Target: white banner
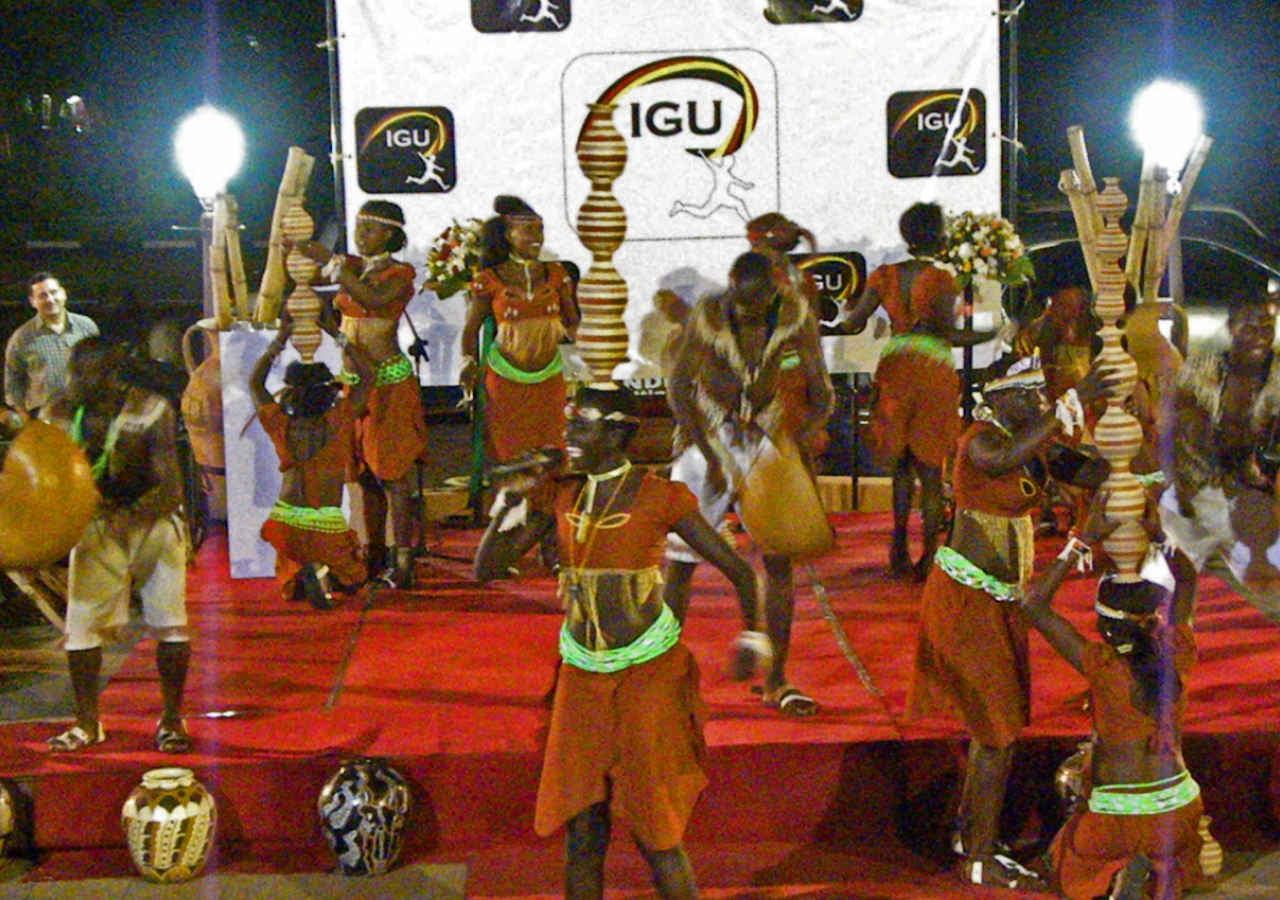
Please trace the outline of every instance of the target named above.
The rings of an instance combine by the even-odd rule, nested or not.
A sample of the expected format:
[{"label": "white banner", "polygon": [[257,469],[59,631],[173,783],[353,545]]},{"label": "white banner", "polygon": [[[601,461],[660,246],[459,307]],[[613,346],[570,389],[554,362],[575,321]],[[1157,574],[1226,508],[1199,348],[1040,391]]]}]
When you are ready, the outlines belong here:
[{"label": "white banner", "polygon": [[[403,205],[410,244],[401,255],[421,271],[429,244],[453,219],[488,218],[497,194],[520,195],[545,219],[544,256],[571,261],[585,274],[593,256],[578,238],[577,213],[591,188],[575,153],[589,104],[611,102],[613,126],[626,143],[626,164],[609,189],[627,217],[627,237],[611,258],[628,289],[627,323],[632,361],[615,375],[653,376],[651,341],[643,341],[656,290],[669,287],[690,302],[724,284],[731,261],[747,249],[745,222],[777,210],[816,234],[821,251],[860,253],[868,269],[906,255],[896,228],[900,212],[917,200],[937,201],[948,211],[1000,211],[999,15],[994,0],[432,0],[337,0],[341,117],[348,226],[361,203],[375,195]],[[432,356],[421,380],[428,384],[456,384],[464,295],[440,301],[428,292],[415,300],[410,313]]]}]

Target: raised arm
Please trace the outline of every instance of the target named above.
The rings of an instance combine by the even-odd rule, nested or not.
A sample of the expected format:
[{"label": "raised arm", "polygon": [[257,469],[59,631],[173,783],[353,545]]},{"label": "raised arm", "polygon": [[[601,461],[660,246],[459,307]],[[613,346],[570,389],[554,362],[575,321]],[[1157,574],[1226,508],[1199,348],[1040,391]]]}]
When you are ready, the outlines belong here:
[{"label": "raised arm", "polygon": [[291,320],[284,316],[281,320],[280,328],[276,336],[268,345],[262,356],[258,359],[250,373],[249,380],[250,395],[256,407],[264,406],[272,402],[273,398],[266,387],[266,380],[277,359],[282,352],[292,328]]},{"label": "raised arm", "polygon": [[1083,655],[1088,642],[1072,624],[1051,608],[1052,601],[1067,573],[1082,557],[1084,552],[1110,535],[1120,524],[1119,520],[1111,520],[1106,517],[1105,510],[1109,492],[1099,491],[1094,495],[1080,538],[1074,539],[1062,553],[1028,585],[1020,602],[1023,610],[1034,627],[1043,634],[1047,641],[1073,668],[1083,673]]}]

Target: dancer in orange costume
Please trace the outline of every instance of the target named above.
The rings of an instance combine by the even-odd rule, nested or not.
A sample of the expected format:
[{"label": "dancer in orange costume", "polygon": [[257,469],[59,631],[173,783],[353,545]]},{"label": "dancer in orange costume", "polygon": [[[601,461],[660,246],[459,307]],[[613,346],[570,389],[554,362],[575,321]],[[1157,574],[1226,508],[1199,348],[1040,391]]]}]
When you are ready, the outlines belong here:
[{"label": "dancer in orange costume", "polygon": [[[892,472],[893,524],[889,561],[891,575],[923,581],[930,570],[943,520],[942,462],[953,453],[960,428],[960,385],[951,354],[952,346],[971,346],[994,337],[990,332],[961,331],[954,326],[960,289],[953,277],[931,259],[944,248],[946,221],[938,204],[915,203],[902,214],[898,225],[912,258],[904,262],[880,266],[868,278],[865,289],[849,311],[842,329],[851,334],[861,331],[877,308],[883,307],[889,318],[892,337],[883,351],[873,381],[871,444],[877,460]],[[908,525],[915,479],[919,478],[922,527],[922,554],[913,566],[908,545]]]},{"label": "dancer in orange costume", "polygon": [[[317,242],[306,242],[297,249],[324,265],[322,275],[341,287],[333,303],[342,316],[341,331],[355,344],[366,349],[376,365],[375,382],[364,414],[356,422],[357,456],[350,478],[361,485],[369,574],[383,578],[392,587],[409,590],[413,585],[413,553],[418,529],[413,514],[417,484],[415,465],[427,455],[426,425],[415,370],[398,344],[398,323],[414,293],[414,268],[390,256],[405,246],[404,215],[398,204],[372,199],[363,205],[356,218],[355,243],[360,256],[333,254]],[[392,546],[386,546],[387,519],[391,524]]]},{"label": "dancer in orange costume", "polygon": [[567,451],[575,477],[561,478],[555,486],[555,516],[530,507],[524,493],[546,474],[509,481],[495,501],[491,524],[476,554],[476,577],[483,581],[506,577],[509,565],[549,534],[558,538],[562,563],[559,579],[565,614],[559,640],[561,656],[534,825],[545,836],[566,825],[565,897],[571,900],[600,900],[604,892],[604,863],[613,817],[624,818],[663,898],[690,900],[698,895],[682,840],[694,803],[705,786],[703,724],[706,712],[698,691],[699,669],[680,639],[681,625],[663,600],[660,566],[667,531],[674,531],[731,579],[743,610],[754,615],[755,582],[752,570],[700,516],[696,499],[685,486],[633,468],[624,451],[638,428],[637,403],[629,391],[610,385],[611,391],[592,386],[581,388],[568,410]]},{"label": "dancer in orange costume", "polygon": [[[1055,885],[1067,900],[1092,900],[1097,896],[1128,897],[1143,893],[1142,879],[1149,874],[1153,881],[1145,895],[1162,900],[1175,900],[1202,879],[1200,856],[1203,841],[1197,829],[1203,810],[1199,787],[1186,768],[1181,745],[1181,720],[1186,701],[1185,680],[1195,662],[1196,646],[1190,623],[1197,575],[1186,557],[1176,552],[1169,560],[1155,544],[1138,581],[1122,582],[1109,575],[1099,581],[1095,603],[1100,641],[1089,641],[1051,607],[1053,589],[1029,589],[1020,604],[1030,620],[1049,642],[1088,682],[1093,735],[1087,754],[1083,803],[1056,836],[1050,851]],[[1094,501],[1090,517],[1098,520],[1105,497]]]},{"label": "dancer in orange costume", "polygon": [[[1028,468],[1065,427],[1059,416],[1071,411],[1049,408],[1043,394],[1044,377],[1034,356],[1012,364],[1004,375],[985,384],[973,425],[959,438],[953,471],[956,513],[949,544],[940,549],[923,590],[914,677],[907,711],[912,719],[940,716],[959,718],[971,737],[961,805],[958,844],[964,854],[962,878],[975,883],[1014,884],[1036,881],[1034,876],[997,851],[997,825],[1004,798],[1015,740],[1028,722],[1030,710],[1030,674],[1026,620],[1015,602],[1030,577],[1034,555],[1031,511],[1038,507],[1043,487]],[[1102,369],[1094,367],[1077,388],[1082,403],[1101,395],[1109,386]],[[1097,487],[1108,474],[1104,468],[1083,469],[1093,480],[1088,486]]]},{"label": "dancer in orange costume", "polygon": [[354,423],[362,415],[374,382],[374,370],[367,353],[338,332],[336,336],[355,379],[346,396],[324,363],[294,361],[285,369],[285,388],[277,400],[266,390],[266,378],[292,331],[292,321],[285,316],[278,333],[250,374],[249,387],[261,423],[279,454],[282,479],[280,495],[260,533],[276,551],[275,573],[284,600],[305,599],[320,610],[334,607],[332,587],[347,593],[364,583],[367,571],[361,557],[357,534],[348,525],[341,509],[343,485],[355,452]]}]

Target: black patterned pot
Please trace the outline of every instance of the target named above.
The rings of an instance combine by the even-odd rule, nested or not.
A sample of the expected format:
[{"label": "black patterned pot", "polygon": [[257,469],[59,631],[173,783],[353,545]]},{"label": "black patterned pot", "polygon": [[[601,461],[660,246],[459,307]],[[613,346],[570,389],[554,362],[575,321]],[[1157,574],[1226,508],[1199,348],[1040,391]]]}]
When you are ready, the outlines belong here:
[{"label": "black patterned pot", "polygon": [[322,788],[318,802],[322,830],[337,858],[339,870],[345,875],[360,876],[386,874],[400,853],[405,824],[411,805],[411,795],[403,777],[383,761],[369,758],[358,758],[343,763]]}]

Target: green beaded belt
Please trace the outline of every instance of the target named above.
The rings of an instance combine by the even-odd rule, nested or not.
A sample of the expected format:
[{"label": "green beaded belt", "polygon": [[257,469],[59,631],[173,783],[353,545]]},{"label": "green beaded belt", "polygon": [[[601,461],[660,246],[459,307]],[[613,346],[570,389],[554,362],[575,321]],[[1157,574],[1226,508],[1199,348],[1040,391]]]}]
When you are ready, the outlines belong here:
[{"label": "green beaded belt", "polygon": [[882,359],[901,352],[908,352],[926,357],[938,363],[944,363],[950,366],[954,365],[950,344],[936,336],[916,333],[895,336],[890,338],[881,354]]},{"label": "green beaded belt", "polygon": [[410,359],[402,354],[385,360],[378,366],[375,377],[375,386],[385,386],[409,380],[414,376],[413,367]]},{"label": "green beaded belt", "polygon": [[487,366],[497,374],[505,379],[523,384],[536,384],[547,380],[560,373],[563,369],[563,360],[558,351],[544,368],[535,372],[527,372],[516,367],[503,356],[496,342],[490,345],[485,360]]},{"label": "green beaded belt", "polygon": [[780,363],[780,367],[781,371],[788,371],[801,365],[801,358],[798,351],[792,350],[783,354]]},{"label": "green beaded belt", "polygon": [[1163,483],[1166,481],[1164,471],[1158,470],[1150,473],[1140,474],[1135,473],[1134,476],[1139,485],[1145,487]]},{"label": "green beaded belt", "polygon": [[326,533],[345,533],[350,529],[341,508],[329,506],[316,508],[294,506],[278,500],[269,513],[269,519],[303,530]]},{"label": "green beaded belt", "polygon": [[1023,594],[1022,587],[1000,581],[982,570],[951,547],[945,546],[938,549],[935,556],[935,561],[944,572],[955,581],[969,587],[982,590],[1001,602],[1012,602],[1020,600]]},{"label": "green beaded belt", "polygon": [[1187,770],[1177,775],[1157,781],[1138,784],[1118,784],[1094,787],[1088,801],[1090,811],[1098,814],[1115,815],[1152,815],[1170,812],[1186,806],[1200,795],[1200,787]]},{"label": "green beaded belt", "polygon": [[678,643],[681,632],[681,626],[669,607],[664,604],[658,618],[639,638],[627,645],[606,650],[593,651],[581,646],[570,633],[567,622],[562,624],[559,640],[559,649],[562,660],[570,665],[588,672],[604,674],[616,672],[654,659],[666,652]]}]

